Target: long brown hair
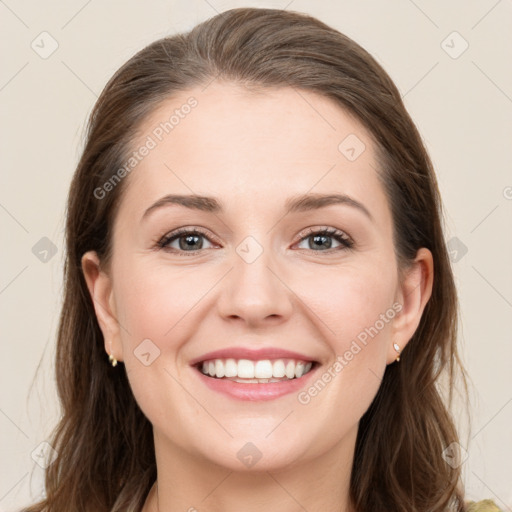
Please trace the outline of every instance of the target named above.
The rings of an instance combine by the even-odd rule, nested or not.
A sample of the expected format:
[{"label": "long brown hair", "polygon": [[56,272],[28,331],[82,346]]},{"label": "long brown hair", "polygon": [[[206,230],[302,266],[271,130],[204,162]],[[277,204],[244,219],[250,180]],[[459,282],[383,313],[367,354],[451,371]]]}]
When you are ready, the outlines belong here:
[{"label": "long brown hair", "polygon": [[[103,338],[81,268],[81,256],[87,251],[96,250],[104,266],[109,265],[113,222],[123,190],[123,181],[100,200],[95,193],[126,161],[139,127],[160,102],[194,86],[205,85],[217,78],[253,87],[292,87],[321,94],[356,116],[372,135],[379,158],[379,176],[385,189],[393,216],[395,250],[401,271],[408,266],[422,246],[433,253],[435,275],[432,293],[418,328],[402,354],[400,363],[387,366],[379,391],[360,422],[350,486],[351,498],[357,511],[441,512],[447,510],[464,511],[463,492],[460,483],[460,466],[446,463],[442,451],[459,439],[449,410],[459,371],[466,391],[467,385],[456,347],[457,295],[443,234],[441,202],[433,167],[417,129],[405,109],[398,90],[381,66],[353,40],[314,18],[304,14],[274,9],[236,8],[217,15],[184,34],[163,38],[144,48],[123,65],[107,83],[90,116],[85,147],[72,181],[67,205],[65,293],[58,334],[56,373],[62,416],[51,442],[59,455],[46,471],[46,498],[26,510],[58,512],[69,511],[111,512],[140,511],[156,475],[152,426],[136,404],[123,367],[111,368],[105,354]],[[438,381],[446,374],[449,399],[443,398]]]}]

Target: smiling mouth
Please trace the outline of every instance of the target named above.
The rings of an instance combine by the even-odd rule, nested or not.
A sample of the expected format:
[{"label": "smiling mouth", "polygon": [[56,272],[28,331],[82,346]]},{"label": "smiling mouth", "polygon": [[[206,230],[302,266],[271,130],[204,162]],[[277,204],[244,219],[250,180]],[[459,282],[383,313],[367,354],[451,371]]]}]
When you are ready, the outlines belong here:
[{"label": "smiling mouth", "polygon": [[200,362],[194,366],[203,374],[209,378],[228,380],[240,383],[249,384],[260,384],[287,381],[299,379],[308,373],[319,364],[314,361],[306,361],[288,358],[259,360],[239,359],[227,358],[229,359],[213,359]]}]

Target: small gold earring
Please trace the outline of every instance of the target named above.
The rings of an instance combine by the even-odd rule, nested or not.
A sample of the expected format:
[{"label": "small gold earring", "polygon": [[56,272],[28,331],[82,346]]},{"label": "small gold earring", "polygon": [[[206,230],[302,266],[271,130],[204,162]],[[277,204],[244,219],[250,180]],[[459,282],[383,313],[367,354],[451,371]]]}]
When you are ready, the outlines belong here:
[{"label": "small gold earring", "polygon": [[400,346],[396,343],[394,343],[393,346],[396,352],[399,354],[396,359],[397,362],[400,361]]},{"label": "small gold earring", "polygon": [[114,367],[116,366],[118,362],[117,359],[116,360],[112,354],[109,354],[109,360],[112,366]]}]

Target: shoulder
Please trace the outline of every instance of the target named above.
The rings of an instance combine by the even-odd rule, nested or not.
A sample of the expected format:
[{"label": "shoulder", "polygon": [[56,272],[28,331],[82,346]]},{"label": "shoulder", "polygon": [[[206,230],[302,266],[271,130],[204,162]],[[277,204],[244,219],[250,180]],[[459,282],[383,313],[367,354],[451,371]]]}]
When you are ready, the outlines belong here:
[{"label": "shoulder", "polygon": [[480,501],[476,502],[472,501],[467,502],[467,512],[502,512],[502,510],[495,504],[493,500],[488,499]]}]

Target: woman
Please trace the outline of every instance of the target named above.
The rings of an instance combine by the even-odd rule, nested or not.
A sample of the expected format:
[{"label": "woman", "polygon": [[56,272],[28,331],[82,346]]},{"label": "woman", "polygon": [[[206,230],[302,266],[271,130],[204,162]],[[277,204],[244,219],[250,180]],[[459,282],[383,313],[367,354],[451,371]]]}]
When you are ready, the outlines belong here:
[{"label": "woman", "polygon": [[447,375],[449,403],[458,371],[465,381],[456,346],[457,298],[441,225],[441,203],[432,164],[395,85],[373,58],[352,40],[310,16],[280,10],[243,8],[227,11],[182,34],[156,41],[129,60],[106,85],[91,115],[86,145],[72,183],[68,202],[65,298],[58,337],[57,378],[63,413],[52,444],[59,455],[47,471],[46,498],[27,511],[109,511],[244,510],[431,511],[466,511],[460,477],[462,461],[453,420],[439,390],[439,376]]}]

